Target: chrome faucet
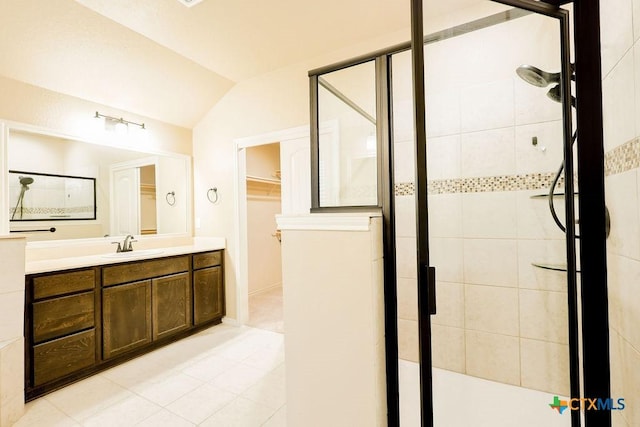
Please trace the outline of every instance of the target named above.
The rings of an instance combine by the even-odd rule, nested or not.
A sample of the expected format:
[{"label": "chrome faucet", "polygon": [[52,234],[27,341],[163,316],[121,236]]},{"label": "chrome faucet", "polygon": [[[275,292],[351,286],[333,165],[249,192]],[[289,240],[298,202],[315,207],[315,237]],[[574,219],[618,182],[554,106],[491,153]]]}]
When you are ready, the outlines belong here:
[{"label": "chrome faucet", "polygon": [[116,253],[133,251],[132,242],[136,242],[138,240],[134,240],[134,236],[129,234],[125,238],[123,243],[117,242],[112,242],[112,244],[116,244],[118,245],[116,251]]},{"label": "chrome faucet", "polygon": [[124,240],[122,248],[122,252],[134,251],[131,243],[137,240],[134,240],[134,236],[130,235],[127,235]]}]

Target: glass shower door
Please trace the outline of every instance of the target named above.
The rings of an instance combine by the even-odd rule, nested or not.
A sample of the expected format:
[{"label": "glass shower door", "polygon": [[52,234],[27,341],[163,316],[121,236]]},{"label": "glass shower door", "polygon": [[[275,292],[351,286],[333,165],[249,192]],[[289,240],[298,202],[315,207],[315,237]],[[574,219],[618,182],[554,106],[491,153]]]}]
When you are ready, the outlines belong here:
[{"label": "glass shower door", "polygon": [[[515,9],[505,12],[497,12],[427,38],[425,57],[428,205],[430,263],[436,268],[437,313],[431,320],[434,416],[435,426],[569,426],[573,420],[568,406],[570,391],[569,306],[571,295],[567,273],[567,240],[550,215],[548,193],[563,159],[567,128],[560,94],[562,54],[558,19]],[[397,277],[400,414],[401,426],[420,426],[419,333],[416,250],[416,201],[415,154],[410,51],[391,55]],[[560,180],[551,199],[559,218],[564,222],[564,182]],[[488,10],[496,11],[494,2],[487,1]]]}]

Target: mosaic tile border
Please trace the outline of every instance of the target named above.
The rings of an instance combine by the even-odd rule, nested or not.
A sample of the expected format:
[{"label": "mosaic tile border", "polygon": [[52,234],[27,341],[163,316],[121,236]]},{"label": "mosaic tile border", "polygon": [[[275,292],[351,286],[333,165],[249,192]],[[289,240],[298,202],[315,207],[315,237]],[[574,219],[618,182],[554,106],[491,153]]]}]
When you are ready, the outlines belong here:
[{"label": "mosaic tile border", "polygon": [[613,175],[625,172],[640,167],[640,136],[611,150],[605,154],[605,176]]},{"label": "mosaic tile border", "polygon": [[399,183],[395,185],[395,195],[398,196],[406,196],[415,194],[415,184],[412,182],[408,182],[406,183]]},{"label": "mosaic tile border", "polygon": [[[48,215],[53,217],[60,216],[67,216],[71,214],[94,214],[94,206],[80,206],[78,207],[57,208],[51,207],[26,207],[22,208],[22,212],[23,216],[32,215]],[[12,216],[15,210],[15,207],[11,207],[9,211],[9,215]]]},{"label": "mosaic tile border", "polygon": [[[428,181],[428,194],[443,194],[489,192],[532,190],[548,189],[555,175],[555,171],[548,173],[541,173],[518,175],[511,175],[434,180]],[[605,176],[609,176],[640,168],[640,136],[605,153]],[[395,184],[395,196],[409,196],[415,194],[415,184],[411,182]],[[565,178],[561,177],[557,186],[562,186]]]},{"label": "mosaic tile border", "polygon": [[[555,175],[555,171],[548,173],[541,173],[518,175],[508,175],[488,177],[477,177],[435,180],[429,181],[427,190],[428,194],[473,193],[480,192],[488,192],[532,190],[548,189]],[[395,190],[395,196],[409,196],[415,194],[415,183],[396,183]],[[565,178],[561,177],[557,186],[562,186]]]}]

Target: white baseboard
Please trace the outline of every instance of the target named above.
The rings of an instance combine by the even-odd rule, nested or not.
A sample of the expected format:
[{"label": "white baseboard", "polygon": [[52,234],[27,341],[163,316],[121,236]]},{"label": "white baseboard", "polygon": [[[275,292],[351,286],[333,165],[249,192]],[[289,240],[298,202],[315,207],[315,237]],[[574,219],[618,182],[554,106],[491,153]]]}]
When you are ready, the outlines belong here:
[{"label": "white baseboard", "polygon": [[239,320],[225,316],[222,320],[222,323],[227,325],[232,326],[239,327],[243,325],[237,321]]}]

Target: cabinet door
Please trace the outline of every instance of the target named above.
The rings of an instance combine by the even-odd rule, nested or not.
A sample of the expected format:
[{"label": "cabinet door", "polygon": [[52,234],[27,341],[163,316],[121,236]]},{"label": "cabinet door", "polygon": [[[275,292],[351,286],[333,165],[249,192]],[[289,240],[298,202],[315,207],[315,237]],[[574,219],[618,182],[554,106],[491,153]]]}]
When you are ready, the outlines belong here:
[{"label": "cabinet door", "polygon": [[152,280],[153,322],[153,339],[155,340],[189,328],[191,324],[191,294],[190,277],[189,273],[181,273]]},{"label": "cabinet door", "polygon": [[224,307],[224,290],[221,267],[217,266],[194,271],[194,291],[193,295],[194,305],[194,324],[197,325],[223,316],[225,312]]},{"label": "cabinet door", "polygon": [[104,358],[107,359],[151,342],[151,279],[128,284],[115,286],[103,289],[103,346]]}]

